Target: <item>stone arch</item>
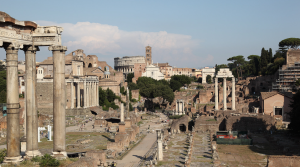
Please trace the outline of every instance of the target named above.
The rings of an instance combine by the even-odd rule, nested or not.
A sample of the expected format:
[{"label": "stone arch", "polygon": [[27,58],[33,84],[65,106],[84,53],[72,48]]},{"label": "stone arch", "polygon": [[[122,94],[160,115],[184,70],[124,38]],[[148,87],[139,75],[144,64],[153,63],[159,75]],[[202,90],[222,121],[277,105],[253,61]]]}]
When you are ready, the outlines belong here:
[{"label": "stone arch", "polygon": [[83,68],[85,68],[85,62],[83,62]]},{"label": "stone arch", "polygon": [[88,68],[91,68],[92,66],[91,62],[90,64],[89,62]]},{"label": "stone arch", "polygon": [[186,132],[187,128],[185,124],[180,124],[179,126],[179,130],[182,132]]}]

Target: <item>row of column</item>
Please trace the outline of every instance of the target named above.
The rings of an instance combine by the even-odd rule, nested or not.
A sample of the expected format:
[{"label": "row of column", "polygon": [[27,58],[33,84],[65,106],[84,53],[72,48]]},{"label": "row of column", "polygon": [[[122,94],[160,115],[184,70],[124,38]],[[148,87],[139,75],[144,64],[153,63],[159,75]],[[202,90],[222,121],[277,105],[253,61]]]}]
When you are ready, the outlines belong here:
[{"label": "row of column", "polygon": [[[4,162],[9,163],[11,162],[16,163],[22,161],[20,153],[20,135],[19,104],[18,81],[18,51],[21,47],[19,45],[8,43],[4,43],[4,47],[6,51],[7,85],[7,155],[5,158]],[[66,107],[65,98],[65,55],[66,47],[58,45],[59,46],[50,46],[48,49],[52,51],[53,57],[53,78],[53,121],[54,131],[53,156],[58,155],[56,154],[67,156],[65,150],[65,105]],[[26,104],[26,156],[31,157],[41,155],[38,149],[38,122],[36,94],[36,53],[39,49],[38,47],[26,46],[23,49],[25,53],[26,69],[26,94],[25,92]]]},{"label": "row of column", "polygon": [[[226,77],[224,77],[223,80],[223,106],[224,104],[223,109],[224,111],[227,110],[227,97],[226,90],[227,86],[226,85]],[[218,77],[215,77],[215,111],[219,109],[218,104]],[[233,76],[232,81],[232,110],[235,110],[235,79]]]},{"label": "row of column", "polygon": [[99,104],[97,99],[99,99],[98,96],[98,91],[99,83],[97,82],[90,82],[84,81],[83,84],[84,84],[83,89],[83,94],[80,93],[80,83],[83,83],[81,82],[73,82],[69,83],[71,84],[71,109],[74,108],[75,108],[74,105],[75,105],[74,100],[76,100],[76,104],[76,108],[81,108],[82,105],[85,108],[93,106],[98,106]]},{"label": "row of column", "polygon": [[118,71],[125,72],[133,72],[134,68],[122,68],[120,69],[119,67]]}]

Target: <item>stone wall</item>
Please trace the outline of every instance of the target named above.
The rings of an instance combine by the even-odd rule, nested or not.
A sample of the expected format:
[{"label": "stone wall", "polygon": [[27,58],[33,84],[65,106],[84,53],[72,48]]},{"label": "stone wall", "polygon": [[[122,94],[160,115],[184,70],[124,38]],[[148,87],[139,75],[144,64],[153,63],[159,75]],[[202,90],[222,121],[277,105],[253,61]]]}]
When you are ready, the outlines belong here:
[{"label": "stone wall", "polygon": [[131,91],[132,95],[132,99],[134,99],[138,100],[139,98],[139,89],[135,90],[133,90]]},{"label": "stone wall", "polygon": [[268,156],[268,163],[267,167],[282,167],[286,166],[291,167],[299,167],[300,165],[300,156],[282,156],[270,155],[272,156]]},{"label": "stone wall", "polygon": [[286,65],[289,66],[294,66],[295,62],[300,62],[300,50],[289,49],[286,54]]}]

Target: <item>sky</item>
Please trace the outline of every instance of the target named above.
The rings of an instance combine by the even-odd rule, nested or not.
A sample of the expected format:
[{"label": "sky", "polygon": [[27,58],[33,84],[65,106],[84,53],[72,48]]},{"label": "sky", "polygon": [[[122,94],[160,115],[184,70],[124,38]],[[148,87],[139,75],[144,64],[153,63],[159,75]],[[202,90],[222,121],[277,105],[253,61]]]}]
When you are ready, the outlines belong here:
[{"label": "sky", "polygon": [[[249,1],[233,0],[226,1],[222,0],[205,1],[197,0],[153,0],[149,1],[141,0],[84,0],[66,0],[38,1],[33,0],[25,1],[9,0],[0,3],[0,10],[21,21],[33,21],[42,26],[56,25],[64,28],[62,35],[62,44],[68,47],[67,54],[77,49],[83,49],[86,55],[97,55],[100,61],[106,61],[110,66],[114,66],[114,57],[145,55],[145,47],[148,45],[152,47],[152,58],[154,63],[168,63],[173,66],[180,67],[198,68],[220,64],[228,64],[227,58],[234,56],[242,55],[246,58],[250,55],[260,55],[262,47],[267,49],[272,48],[273,54],[278,48],[278,44],[281,40],[292,37],[300,38],[300,27],[299,14],[300,0],[294,0],[285,1],[279,0],[253,0]],[[37,52],[37,62],[42,61],[53,54],[46,47],[40,47],[41,51]],[[5,59],[5,50],[0,48],[0,59]],[[22,49],[19,53],[19,60],[26,60]]]}]

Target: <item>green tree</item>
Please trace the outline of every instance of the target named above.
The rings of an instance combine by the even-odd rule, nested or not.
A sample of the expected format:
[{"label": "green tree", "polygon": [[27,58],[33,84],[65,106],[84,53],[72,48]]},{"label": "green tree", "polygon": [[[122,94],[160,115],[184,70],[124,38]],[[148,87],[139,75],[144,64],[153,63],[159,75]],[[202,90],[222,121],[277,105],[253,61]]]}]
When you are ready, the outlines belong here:
[{"label": "green tree", "polygon": [[107,87],[106,93],[106,97],[109,102],[113,102],[115,99],[116,98],[114,92],[108,88]]},{"label": "green tree", "polygon": [[243,56],[241,55],[237,55],[239,56],[234,56],[226,60],[228,61],[232,61],[234,66],[236,69],[237,76],[238,78],[243,76],[242,73],[242,66],[245,62],[245,60]]},{"label": "green tree", "polygon": [[[296,86],[300,86],[300,79],[298,79],[295,83]],[[0,94],[1,94],[1,93],[0,92]]]},{"label": "green tree", "polygon": [[268,55],[269,59],[268,57],[269,63],[273,63],[272,62],[273,57],[272,48],[269,48]]},{"label": "green tree", "polygon": [[250,61],[249,61],[251,72],[251,74],[257,76],[260,70],[260,56],[256,55],[251,55],[247,57]]},{"label": "green tree", "polygon": [[129,103],[129,110],[132,111],[133,111],[133,108],[131,103]]},{"label": "green tree", "polygon": [[263,48],[262,47],[261,54],[261,69],[264,69],[262,68],[267,67],[268,63],[267,55],[268,56],[266,53],[266,50]]},{"label": "green tree", "polygon": [[134,73],[129,73],[127,76],[127,82],[130,83],[132,82],[132,78],[134,77]]},{"label": "green tree", "polygon": [[279,42],[279,47],[284,47],[288,49],[291,48],[298,48],[300,45],[300,39],[298,38],[288,38],[286,39],[285,39]]},{"label": "green tree", "polygon": [[128,89],[132,90],[136,90],[139,89],[138,85],[132,82],[129,82],[128,85]]},{"label": "green tree", "polygon": [[2,92],[2,90],[6,91],[6,71],[4,70],[5,71],[0,71],[0,89]]},{"label": "green tree", "polygon": [[3,89],[0,93],[0,103],[6,103],[6,93]]},{"label": "green tree", "polygon": [[124,95],[126,95],[125,89],[123,85],[120,89],[120,93]]},{"label": "green tree", "polygon": [[105,101],[107,94],[106,96],[106,91],[104,91],[100,86],[99,89],[99,105],[102,106],[104,105],[104,101]]},{"label": "green tree", "polygon": [[210,84],[212,83],[212,79],[210,75],[207,75],[206,78],[206,82]]},{"label": "green tree", "polygon": [[179,81],[175,80],[172,80],[171,78],[170,83],[170,87],[171,87],[173,91],[177,91],[175,90],[179,91],[182,85]]}]

